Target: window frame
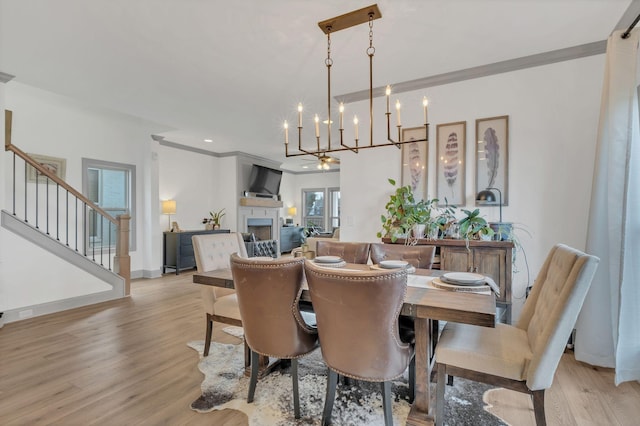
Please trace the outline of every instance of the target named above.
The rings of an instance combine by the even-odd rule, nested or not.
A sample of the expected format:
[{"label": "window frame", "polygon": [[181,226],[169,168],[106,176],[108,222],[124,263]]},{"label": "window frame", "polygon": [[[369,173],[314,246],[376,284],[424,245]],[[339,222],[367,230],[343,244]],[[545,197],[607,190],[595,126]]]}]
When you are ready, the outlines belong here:
[{"label": "window frame", "polygon": [[[136,165],[86,158],[82,158],[82,193],[89,198],[89,169],[95,169],[121,171],[128,172],[128,206],[126,206],[131,219],[129,224],[130,232],[129,251],[135,251],[136,247],[136,223],[135,219],[136,215]],[[96,250],[107,251],[115,249],[116,241],[111,241],[111,245],[101,244],[95,248]],[[89,241],[90,236],[87,230],[84,241],[86,251],[91,248]]]}]

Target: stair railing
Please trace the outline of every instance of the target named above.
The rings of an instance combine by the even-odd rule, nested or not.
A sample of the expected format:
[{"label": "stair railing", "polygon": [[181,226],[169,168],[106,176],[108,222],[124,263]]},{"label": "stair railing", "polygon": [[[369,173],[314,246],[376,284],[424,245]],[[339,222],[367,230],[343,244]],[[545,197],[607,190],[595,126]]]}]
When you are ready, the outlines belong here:
[{"label": "stair railing", "polygon": [[[12,214],[24,222],[103,267],[116,273],[125,279],[125,294],[130,295],[129,214],[120,214],[115,218],[30,156],[11,143],[12,111],[5,110],[5,151],[13,152],[12,191]],[[17,178],[17,158],[23,159],[24,181]],[[19,191],[24,198],[24,205],[17,206],[16,197]],[[16,210],[24,208],[21,213]]]}]

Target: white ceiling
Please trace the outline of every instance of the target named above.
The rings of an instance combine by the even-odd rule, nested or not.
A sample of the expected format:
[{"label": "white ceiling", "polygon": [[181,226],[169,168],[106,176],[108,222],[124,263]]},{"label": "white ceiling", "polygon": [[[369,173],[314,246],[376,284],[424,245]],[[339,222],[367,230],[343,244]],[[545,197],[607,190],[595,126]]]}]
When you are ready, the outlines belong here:
[{"label": "white ceiling", "polygon": [[[16,81],[159,123],[157,134],[169,141],[216,152],[241,151],[282,162],[285,169],[300,170],[300,159],[284,159],[282,120],[295,120],[295,106],[301,100],[310,111],[326,111],[326,39],[316,22],[373,4],[374,0],[269,0],[92,0],[0,0],[0,71],[14,76]],[[383,18],[374,22],[375,86],[411,80],[607,39],[629,6],[632,0],[378,0]],[[368,63],[365,54],[368,27],[362,25],[332,35],[333,93],[337,95],[367,89]]]}]

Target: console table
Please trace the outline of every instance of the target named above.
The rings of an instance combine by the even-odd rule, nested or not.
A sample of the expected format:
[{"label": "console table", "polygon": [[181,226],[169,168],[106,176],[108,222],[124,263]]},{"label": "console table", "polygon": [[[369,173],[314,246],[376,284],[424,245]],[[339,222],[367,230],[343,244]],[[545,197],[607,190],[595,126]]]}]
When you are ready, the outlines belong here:
[{"label": "console table", "polygon": [[[511,323],[512,290],[512,260],[514,245],[512,241],[490,241],[443,239],[433,240],[419,239],[417,245],[429,245],[436,246],[436,250],[440,256],[440,269],[450,271],[473,272],[489,276],[496,282],[500,289],[500,296],[496,298],[496,305],[504,310],[504,322]],[[390,238],[382,238],[383,243],[391,243]],[[398,239],[395,244],[404,244],[404,239]]]},{"label": "console table", "polygon": [[192,236],[204,234],[229,233],[231,230],[195,230],[191,231],[171,232],[163,232],[163,275],[167,268],[174,269],[177,275],[181,270],[195,268],[196,264],[192,242]]}]

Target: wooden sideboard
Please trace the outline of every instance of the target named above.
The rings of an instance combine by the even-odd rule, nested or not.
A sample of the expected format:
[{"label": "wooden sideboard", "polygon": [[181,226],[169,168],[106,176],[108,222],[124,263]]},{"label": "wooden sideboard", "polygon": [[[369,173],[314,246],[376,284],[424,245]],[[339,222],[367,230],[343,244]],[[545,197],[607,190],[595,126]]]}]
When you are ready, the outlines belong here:
[{"label": "wooden sideboard", "polygon": [[[500,288],[500,296],[496,298],[496,305],[504,310],[503,321],[507,323],[511,323],[513,253],[514,245],[512,241],[487,241],[443,239],[435,240],[419,239],[417,245],[432,245],[437,247],[437,253],[440,257],[440,269],[450,271],[476,272],[491,277]],[[383,243],[391,243],[390,238],[383,238]],[[398,239],[395,244],[404,244],[404,239]]]},{"label": "wooden sideboard", "polygon": [[195,268],[196,265],[192,241],[192,235],[224,233],[229,233],[231,230],[195,230],[191,231],[171,232],[163,232],[163,275],[167,268],[174,269],[177,276],[181,270]]}]

